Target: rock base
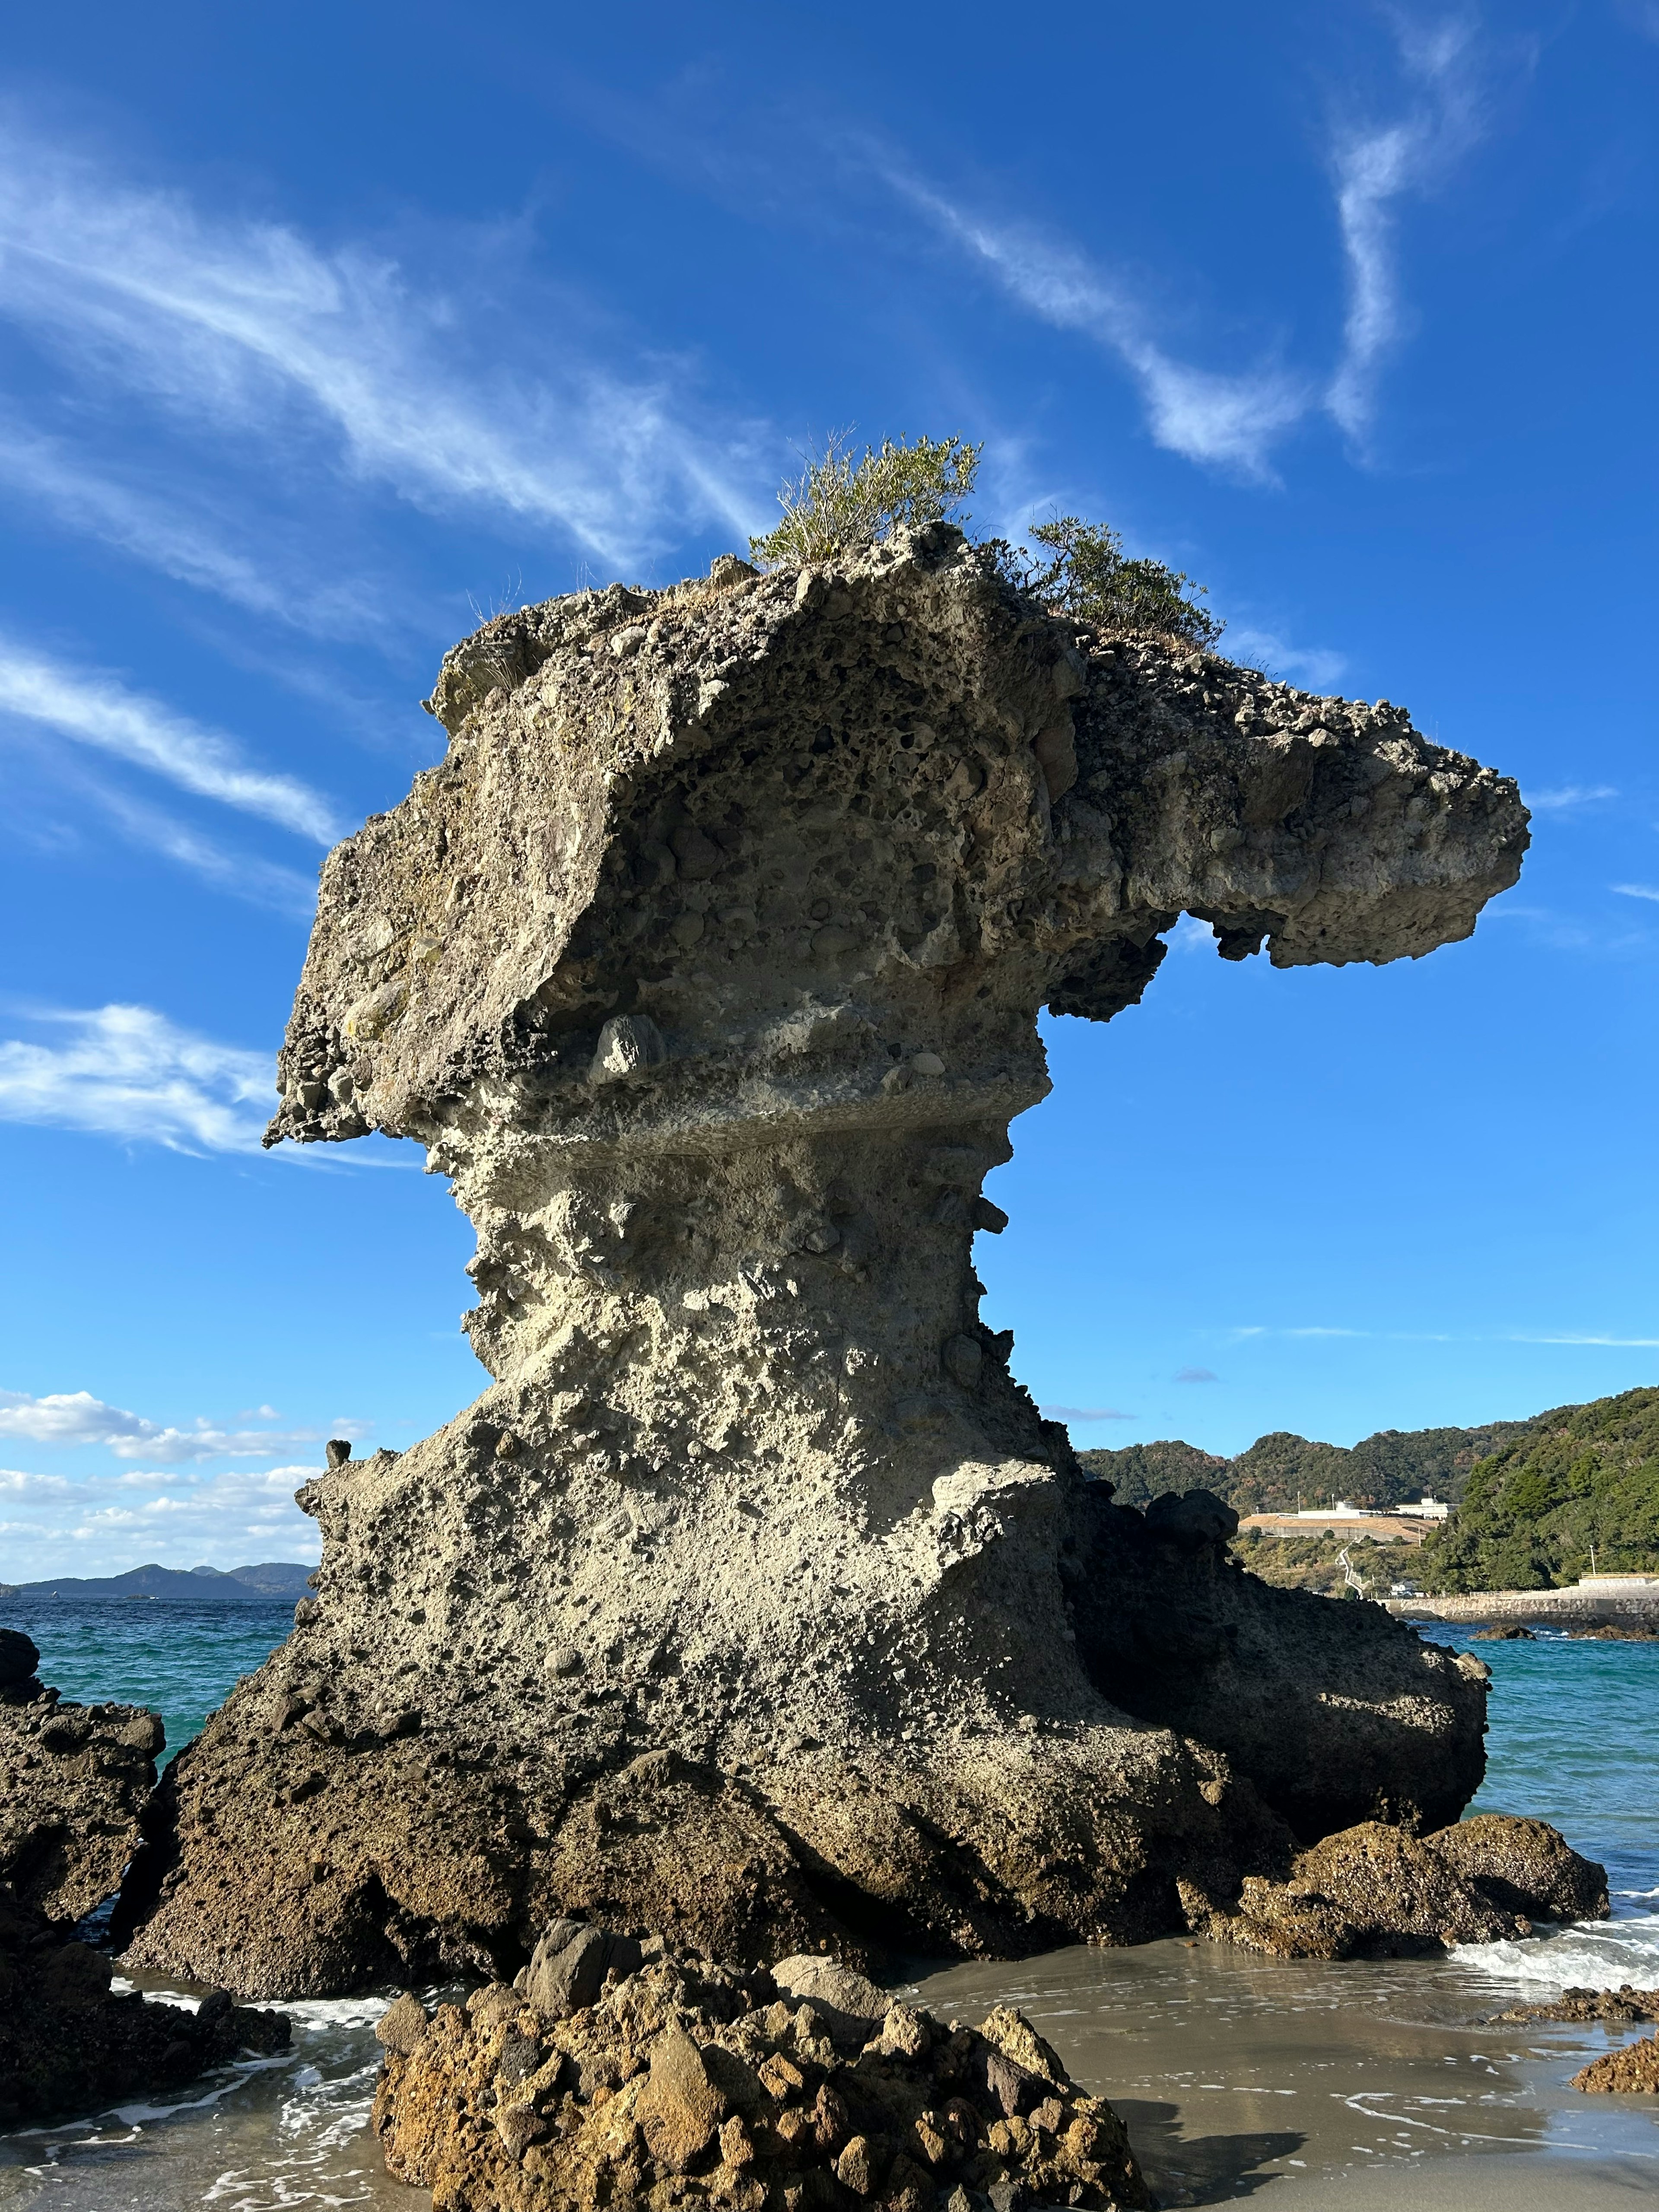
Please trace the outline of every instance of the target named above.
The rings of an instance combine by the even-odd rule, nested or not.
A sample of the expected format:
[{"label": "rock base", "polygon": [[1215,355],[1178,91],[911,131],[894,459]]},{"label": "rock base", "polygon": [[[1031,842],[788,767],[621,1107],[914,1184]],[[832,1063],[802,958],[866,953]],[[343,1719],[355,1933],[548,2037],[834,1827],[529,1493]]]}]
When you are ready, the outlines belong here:
[{"label": "rock base", "polygon": [[374,2112],[390,2172],[433,2192],[434,2212],[563,2212],[570,2208],[720,2207],[740,2212],[852,2212],[866,2204],[900,2212],[1012,2212],[1024,2204],[1137,2209],[1151,2203],[1122,2127],[1109,2104],[1079,2092],[1054,2053],[1017,2011],[998,2009],[975,2031],[892,2001],[860,1976],[818,1958],[788,1960],[769,1973],[657,1954],[620,1977],[613,1966],[596,2002],[561,2018],[559,1993],[600,1956],[597,1930],[574,1929],[552,1954],[544,1942],[519,1989],[495,1984],[428,2016],[412,1996],[398,2000],[378,2030],[388,2054]]},{"label": "rock base", "polygon": [[1582,2092],[1659,2094],[1659,2038],[1648,2038],[1594,2061],[1572,2079],[1571,2087]]},{"label": "rock base", "polygon": [[0,1886],[0,2128],[26,2126],[94,2110],[130,2094],[176,2089],[244,2049],[268,2051],[286,2048],[291,2033],[282,2014],[236,2008],[222,1990],[208,1995],[198,2010],[148,2002],[137,1993],[112,1995],[111,1960],[86,1945],[68,1940],[41,1913]]},{"label": "rock base", "polygon": [[1272,1955],[1319,1959],[1429,1955],[1464,1944],[1527,1936],[1536,1920],[1562,1922],[1607,1917],[1606,1869],[1573,1851],[1557,1831],[1540,1820],[1484,1814],[1423,1838],[1377,1822],[1363,1823],[1326,1838],[1297,1857],[1285,1883],[1247,1877],[1232,1905],[1220,1904],[1193,1884],[1182,1883],[1182,1902],[1194,1931]]}]

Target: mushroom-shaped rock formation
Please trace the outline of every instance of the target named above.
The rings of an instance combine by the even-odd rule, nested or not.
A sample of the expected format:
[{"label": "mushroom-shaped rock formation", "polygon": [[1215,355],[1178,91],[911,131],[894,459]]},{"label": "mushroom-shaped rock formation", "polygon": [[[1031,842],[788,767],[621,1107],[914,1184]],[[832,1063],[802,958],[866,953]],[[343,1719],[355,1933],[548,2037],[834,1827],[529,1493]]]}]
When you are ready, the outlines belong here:
[{"label": "mushroom-shaped rock formation", "polygon": [[1009,1342],[980,1323],[971,1237],[1004,1224],[980,1184],[1009,1153],[1008,1121],[1046,1093],[1039,1008],[1106,1019],[1139,999],[1182,912],[1212,923],[1226,958],[1267,947],[1275,965],[1390,960],[1468,935],[1483,902],[1515,880],[1527,837],[1514,784],[1419,737],[1402,712],[1303,696],[1214,657],[1144,640],[1094,641],[1011,590],[954,529],[939,525],[829,569],[580,595],[495,620],[447,656],[432,704],[452,741],[405,801],[334,851],[284,1051],[273,1140],[413,1136],[478,1228],[471,1340],[495,1382],[452,1426],[408,1452],[335,1466],[300,1493],[325,1536],[319,1589],[292,1638],[179,1760],[136,1911],[137,1958],[266,1994],[471,1965],[511,1972],[562,1911],[761,1962],[801,1950],[971,1952],[1145,1936],[1179,1923],[1178,1877],[1219,1896],[1245,1871],[1282,1875],[1297,1844],[1365,1817],[1451,1820],[1481,1774],[1482,1678],[1376,1611],[1268,1589],[1226,1561],[1227,1510],[1201,1498],[1143,1516],[1115,1508],[1008,1372]]}]

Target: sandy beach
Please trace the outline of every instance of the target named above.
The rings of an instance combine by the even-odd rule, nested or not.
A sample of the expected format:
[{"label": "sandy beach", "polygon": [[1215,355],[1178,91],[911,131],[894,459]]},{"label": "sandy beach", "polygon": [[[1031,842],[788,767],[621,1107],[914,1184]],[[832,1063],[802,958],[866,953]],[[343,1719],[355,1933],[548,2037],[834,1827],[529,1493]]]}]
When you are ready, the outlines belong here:
[{"label": "sandy beach", "polygon": [[1659,2192],[1659,2100],[1587,2098],[1565,2086],[1586,2059],[1644,2031],[1547,2024],[1491,2026],[1489,2016],[1517,2001],[1519,1985],[1457,1960],[1326,1964],[1282,1961],[1172,1940],[1122,1951],[1073,1948],[1016,1965],[969,1965],[929,1976],[918,1984],[924,2001],[949,2017],[975,2020],[994,2002],[1018,2002],[1085,2085],[1109,2095],[1125,2119],[1155,2193],[1164,2205],[1212,2203],[1255,2195],[1317,2212],[1327,2207],[1505,2208],[1505,2212],[1616,2203],[1627,2194]]}]

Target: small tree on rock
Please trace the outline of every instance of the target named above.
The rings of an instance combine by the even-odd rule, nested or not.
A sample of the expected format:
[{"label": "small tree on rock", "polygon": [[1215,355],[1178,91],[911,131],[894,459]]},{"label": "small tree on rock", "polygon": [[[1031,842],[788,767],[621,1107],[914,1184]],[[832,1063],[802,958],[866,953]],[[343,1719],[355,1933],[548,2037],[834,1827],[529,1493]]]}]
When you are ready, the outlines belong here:
[{"label": "small tree on rock", "polygon": [[750,539],[752,557],[769,568],[793,568],[837,558],[885,539],[897,529],[945,520],[966,523],[961,503],[973,489],[981,447],[957,438],[884,441],[878,450],[866,447],[862,459],[854,461],[848,435],[832,433],[821,456],[809,456],[801,477],[786,483],[777,494],[784,519],[772,532]]},{"label": "small tree on rock", "polygon": [[1195,647],[1212,647],[1219,639],[1225,623],[1197,601],[1207,596],[1206,588],[1155,559],[1124,557],[1121,537],[1108,527],[1093,526],[1075,516],[1062,516],[1031,527],[1028,538],[1052,556],[1047,562],[1000,540],[994,547],[1004,574],[1020,588],[1083,625],[1101,632],[1155,631]]}]

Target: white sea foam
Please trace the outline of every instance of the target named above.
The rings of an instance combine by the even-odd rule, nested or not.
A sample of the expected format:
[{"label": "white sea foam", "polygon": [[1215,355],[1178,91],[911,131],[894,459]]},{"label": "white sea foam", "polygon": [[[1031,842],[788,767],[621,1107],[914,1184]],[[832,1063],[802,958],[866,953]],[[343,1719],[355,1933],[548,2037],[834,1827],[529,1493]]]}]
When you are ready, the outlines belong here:
[{"label": "white sea foam", "polygon": [[1534,1987],[1614,1989],[1627,1982],[1645,1988],[1659,1986],[1659,1914],[1650,1913],[1606,1921],[1576,1923],[1557,1932],[1526,1939],[1458,1947],[1453,1954],[1458,1964],[1498,1978]]}]

